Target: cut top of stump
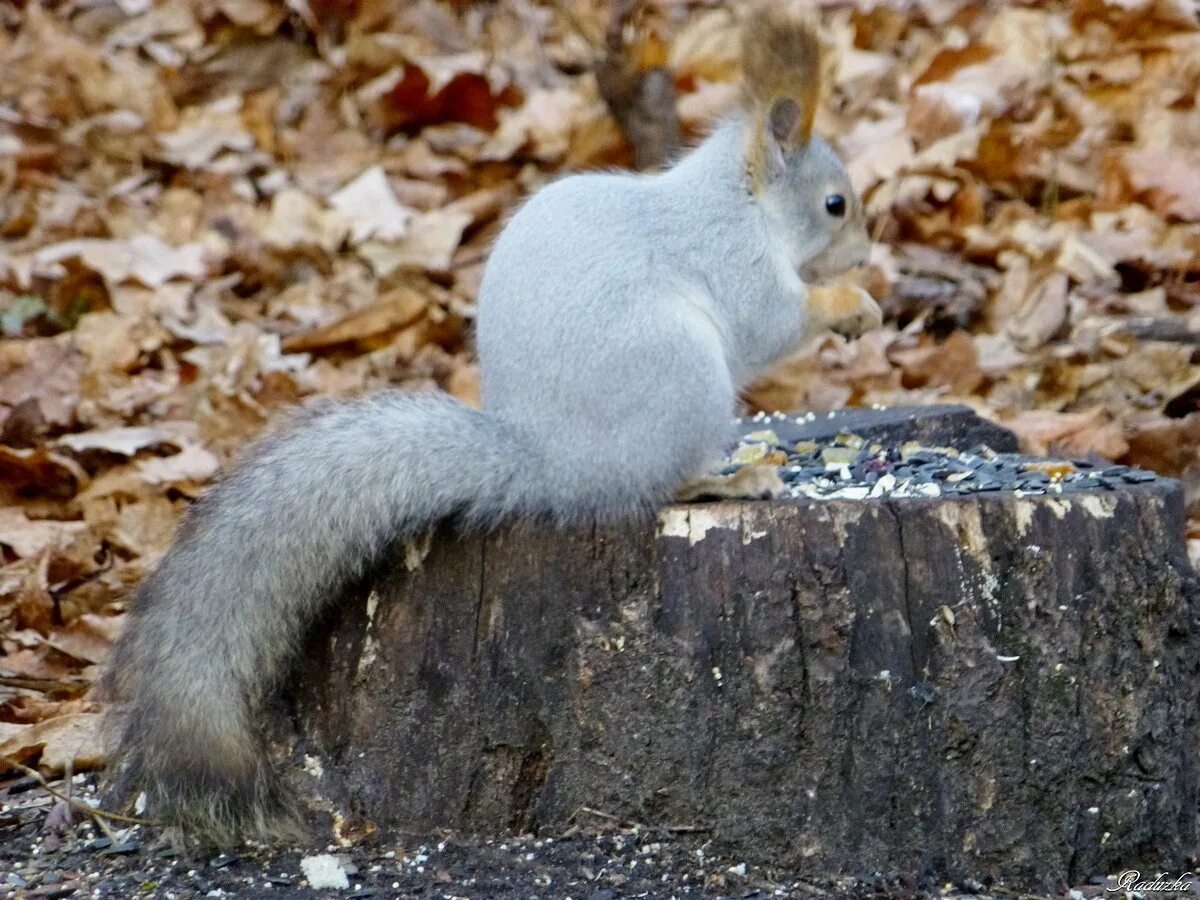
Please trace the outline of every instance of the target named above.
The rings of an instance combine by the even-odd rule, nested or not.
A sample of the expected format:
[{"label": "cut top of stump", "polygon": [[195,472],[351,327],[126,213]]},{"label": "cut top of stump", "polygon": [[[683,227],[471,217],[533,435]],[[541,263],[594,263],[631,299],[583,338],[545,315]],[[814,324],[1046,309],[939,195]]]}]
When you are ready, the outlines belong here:
[{"label": "cut top of stump", "polygon": [[1155,473],[1098,459],[1059,459],[1017,454],[1015,437],[1007,430],[981,419],[964,406],[940,406],[798,414],[759,415],[739,422],[740,438],[715,474],[732,477],[745,466],[775,466],[786,487],[785,498],[847,500],[922,498],[932,499],[1004,492],[1019,497],[1088,493],[1112,494],[1134,485],[1172,484]]}]

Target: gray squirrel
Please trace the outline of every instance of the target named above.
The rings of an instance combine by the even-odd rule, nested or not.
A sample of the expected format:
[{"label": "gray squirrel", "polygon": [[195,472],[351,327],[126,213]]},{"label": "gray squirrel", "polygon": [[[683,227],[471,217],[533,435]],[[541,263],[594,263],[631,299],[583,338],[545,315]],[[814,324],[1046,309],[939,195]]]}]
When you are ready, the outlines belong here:
[{"label": "gray squirrel", "polygon": [[657,175],[587,174],[564,177],[534,194],[503,229],[487,264],[478,302],[477,343],[482,376],[482,412],[439,393],[383,392],[355,401],[318,406],[258,445],[188,513],[170,550],[134,593],[129,620],[104,681],[112,698],[111,798],[126,803],[144,793],[144,813],[212,844],[296,838],[299,817],[276,783],[259,726],[266,702],[293,661],[313,619],[401,539],[447,518],[478,529],[518,516],[562,525],[619,520],[649,513],[717,459],[729,440],[739,391],[819,325],[854,335],[879,323],[879,310],[867,296],[829,321],[808,316],[808,287],[864,262],[870,246],[861,205],[836,154],[812,132],[819,91],[821,48],[815,23],[803,3],[781,0],[753,6],[742,30],[745,107],[672,168]]}]

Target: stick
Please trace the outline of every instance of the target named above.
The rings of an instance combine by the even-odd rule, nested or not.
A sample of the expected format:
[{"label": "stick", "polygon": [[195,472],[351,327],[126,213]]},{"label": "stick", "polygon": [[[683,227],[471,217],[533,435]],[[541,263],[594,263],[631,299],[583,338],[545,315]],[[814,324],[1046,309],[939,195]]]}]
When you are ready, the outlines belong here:
[{"label": "stick", "polygon": [[[66,795],[51,787],[43,775],[35,769],[29,767],[6,754],[0,754],[0,761],[23,772],[38,781],[41,787],[53,796],[77,809],[82,811],[97,819],[106,819],[123,823],[159,827],[165,825],[165,823],[128,816],[94,808],[88,804]],[[97,821],[98,826],[111,838],[113,837],[109,829]]]}]

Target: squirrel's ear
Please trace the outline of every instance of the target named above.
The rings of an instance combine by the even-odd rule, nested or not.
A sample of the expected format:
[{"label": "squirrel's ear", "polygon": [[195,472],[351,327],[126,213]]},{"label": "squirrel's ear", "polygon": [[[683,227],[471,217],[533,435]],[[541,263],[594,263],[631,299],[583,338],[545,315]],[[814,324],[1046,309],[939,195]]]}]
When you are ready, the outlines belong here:
[{"label": "squirrel's ear", "polygon": [[749,108],[750,133],[747,154],[747,165],[756,189],[760,188],[770,169],[786,153],[804,146],[809,142],[819,99],[822,50],[815,13],[803,0],[760,0],[751,9],[744,24],[742,40],[743,80]]},{"label": "squirrel's ear", "polygon": [[801,145],[808,142],[809,134],[803,134],[806,126],[805,118],[798,102],[791,97],[783,97],[774,101],[767,112],[766,126],[772,139],[783,147]]}]

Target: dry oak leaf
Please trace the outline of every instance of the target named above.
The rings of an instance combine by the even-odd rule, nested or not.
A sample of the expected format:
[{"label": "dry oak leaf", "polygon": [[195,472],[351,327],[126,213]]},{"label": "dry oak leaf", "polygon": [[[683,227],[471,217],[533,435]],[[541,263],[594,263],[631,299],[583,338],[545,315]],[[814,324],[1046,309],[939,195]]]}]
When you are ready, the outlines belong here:
[{"label": "dry oak leaf", "polygon": [[1099,20],[1112,22],[1126,32],[1139,34],[1149,26],[1194,31],[1198,28],[1194,0],[1076,0],[1073,6],[1072,17],[1076,24],[1085,24],[1091,21]]},{"label": "dry oak leaf", "polygon": [[1156,416],[1131,424],[1128,428],[1129,462],[1165,475],[1177,477],[1200,466],[1200,413],[1191,413],[1182,418],[1172,419]]},{"label": "dry oak leaf", "polygon": [[401,239],[407,233],[414,211],[400,203],[392,189],[382,168],[374,165],[328,198],[329,205],[342,214],[350,224],[350,237],[353,244],[359,244],[371,237],[385,241]]},{"label": "dry oak leaf", "polygon": [[142,322],[124,317],[109,311],[98,311],[82,315],[75,329],[70,332],[70,341],[87,359],[89,373],[116,371],[126,372],[135,368],[144,351],[151,352],[162,344],[165,333],[156,323]]},{"label": "dry oak leaf", "polygon": [[111,529],[104,537],[128,552],[142,556],[158,557],[170,547],[181,512],[181,504],[176,504],[163,496],[150,496],[139,501],[121,505]]},{"label": "dry oak leaf", "polygon": [[533,91],[519,108],[503,112],[499,126],[480,151],[479,160],[507,161],[527,146],[533,158],[543,162],[551,162],[561,159],[569,149],[571,135],[579,124],[595,115],[603,115],[599,104],[589,104],[576,89],[565,87]]},{"label": "dry oak leaf", "polygon": [[136,466],[143,479],[150,485],[174,485],[192,482],[205,482],[211,480],[220,469],[220,462],[216,455],[197,444],[188,444],[177,454],[164,457],[155,457],[138,461]]},{"label": "dry oak leaf", "polygon": [[1140,263],[1150,267],[1169,270],[1186,267],[1196,258],[1190,226],[1168,226],[1159,217],[1142,206],[1128,205],[1117,212],[1097,212],[1091,216],[1091,230],[1081,233],[1088,243],[1107,258],[1115,262]]},{"label": "dry oak leaf", "polygon": [[86,472],[75,460],[42,447],[27,449],[18,449],[0,445],[0,498],[6,497],[7,490],[15,490],[25,487],[34,487],[40,490],[55,493],[74,493],[87,485],[89,478]]},{"label": "dry oak leaf", "polygon": [[4,407],[14,407],[31,400],[35,402],[45,423],[55,426],[66,426],[73,422],[78,403],[84,364],[83,357],[66,341],[47,338],[30,340],[0,342],[0,413]]},{"label": "dry oak leaf", "polygon": [[1200,180],[1196,176],[1200,168],[1200,156],[1181,150],[1163,150],[1143,148],[1124,151],[1120,158],[1121,167],[1135,199],[1143,200],[1151,209],[1166,217],[1187,221],[1200,221]]},{"label": "dry oak leaf", "polygon": [[287,251],[317,248],[331,255],[336,251],[351,231],[351,224],[342,213],[336,210],[323,208],[316,200],[304,193],[293,189],[286,189],[273,196],[269,212],[262,217],[260,235],[263,241],[274,249]]},{"label": "dry oak leaf", "polygon": [[199,429],[196,423],[188,420],[168,420],[148,426],[133,426],[96,430],[63,436],[57,440],[56,444],[78,453],[96,449],[131,457],[146,448],[166,443],[182,448],[199,439]]},{"label": "dry oak leaf", "polygon": [[89,529],[85,522],[46,520],[30,520],[23,509],[16,507],[0,507],[0,545],[6,546],[19,558],[34,557],[47,550],[61,550],[76,542],[82,533]]},{"label": "dry oak leaf", "polygon": [[241,115],[242,99],[232,95],[214,103],[186,110],[178,128],[173,131],[159,134],[157,138],[161,149],[159,155],[163,160],[186,168],[201,169],[209,167],[218,156],[228,151],[234,154],[247,154],[255,147],[254,138],[245,127]]},{"label": "dry oak leaf", "polygon": [[922,148],[934,142],[973,127],[978,123],[983,111],[983,102],[977,97],[949,83],[936,82],[921,85],[916,88],[906,114],[906,122],[909,132]]},{"label": "dry oak leaf", "polygon": [[180,65],[184,60],[183,51],[199,49],[203,45],[204,37],[191,4],[177,0],[168,0],[162,3],[151,3],[146,0],[119,0],[116,4],[127,19],[106,34],[104,44],[105,48],[111,50],[132,47],[143,47],[150,56],[163,65]]},{"label": "dry oak leaf", "polygon": [[680,97],[677,104],[677,111],[681,125],[690,130],[700,130],[737,108],[741,95],[741,88],[736,83],[699,81],[694,90]]},{"label": "dry oak leaf", "polygon": [[1017,349],[1007,335],[976,334],[974,340],[978,356],[980,370],[989,377],[1000,377],[1030,362],[1030,357]]},{"label": "dry oak leaf", "polygon": [[117,617],[112,614],[115,605],[128,600],[131,592],[144,577],[154,560],[139,558],[123,560],[110,555],[106,559],[107,567],[56,597],[63,620],[71,621],[82,614],[99,613],[105,621],[116,622]]},{"label": "dry oak leaf", "polygon": [[1118,260],[1106,255],[1102,247],[1090,241],[1086,232],[1081,234],[1072,232],[1064,236],[1055,265],[1058,270],[1066,274],[1080,284],[1105,284],[1115,289],[1120,284],[1120,277],[1115,267]]},{"label": "dry oak leaf", "polygon": [[80,682],[79,667],[77,662],[52,651],[45,644],[40,632],[38,632],[38,646],[34,648],[23,648],[0,656],[0,673],[11,678],[19,678],[45,682],[52,682],[54,687],[76,685]]},{"label": "dry oak leaf", "polygon": [[1008,334],[1019,349],[1027,352],[1035,350],[1050,340],[1066,326],[1069,311],[1068,292],[1069,283],[1066,275],[1056,272],[1044,279],[1028,296],[1007,329]]},{"label": "dry oak leaf", "polygon": [[679,78],[693,78],[716,82],[735,81],[740,70],[740,31],[736,20],[729,9],[715,9],[699,14],[690,16],[688,22],[674,39],[668,52],[667,67]]},{"label": "dry oak leaf", "polygon": [[371,305],[354,311],[335,322],[308,332],[291,336],[283,341],[283,349],[288,352],[306,352],[327,349],[337,345],[360,340],[399,330],[412,324],[425,313],[429,306],[429,299],[411,288],[401,287],[388,292]]},{"label": "dry oak leaf", "polygon": [[961,330],[956,330],[941,344],[930,343],[910,349],[893,349],[888,356],[904,371],[904,383],[906,387],[946,387],[955,395],[964,396],[973,392],[984,380],[977,347],[971,335]]},{"label": "dry oak leaf", "polygon": [[[0,568],[0,612],[7,625],[15,623],[17,628],[30,628],[46,634],[54,625],[57,612],[56,605],[49,589],[49,566],[51,554],[49,550],[44,550],[35,556],[17,560]],[[12,671],[18,654],[0,655],[0,671]]]},{"label": "dry oak leaf", "polygon": [[96,272],[111,285],[132,279],[150,287],[157,287],[177,277],[195,280],[202,278],[207,270],[204,245],[196,243],[173,247],[152,234],[139,234],[127,239],[76,239],[49,245],[36,251],[32,258],[32,273],[50,278],[62,278],[66,273],[61,261],[77,258],[88,268]]},{"label": "dry oak leaf", "polygon": [[100,539],[84,522],[49,519],[30,519],[22,508],[4,507],[0,509],[0,544],[9,547],[17,558],[17,564],[28,561],[32,567],[14,569],[7,573],[18,578],[11,585],[17,592],[24,591],[40,614],[48,585],[91,575],[100,567],[101,549]]},{"label": "dry oak leaf", "polygon": [[[274,87],[289,90],[304,89],[308,80],[304,67],[313,57],[313,51],[303,43],[281,35],[255,37],[242,32],[235,35],[230,42],[206,51],[203,57],[189,60],[172,84],[176,99],[185,109],[185,117],[198,104],[229,97],[239,98],[254,92],[267,91]],[[258,107],[258,97],[249,97],[244,105],[247,119],[252,120]],[[263,148],[273,148],[273,135],[255,134]],[[285,15],[282,4],[277,4],[276,13]],[[235,120],[232,127],[235,134],[238,125]],[[247,129],[253,130],[247,121]]]},{"label": "dry oak leaf", "polygon": [[232,21],[237,25],[254,29],[258,34],[271,34],[287,16],[289,4],[280,5],[261,0],[216,0],[214,5]]},{"label": "dry oak leaf", "polygon": [[123,630],[125,615],[114,616],[85,613],[74,620],[68,625],[51,633],[44,643],[58,651],[88,664],[100,664],[106,660],[113,644]]},{"label": "dry oak leaf", "polygon": [[[51,698],[44,693],[31,691],[15,696],[5,709],[7,721],[20,726],[39,723],[53,717],[78,713],[93,713],[101,710],[95,700],[85,699],[86,685],[78,680],[72,680],[69,685],[64,685],[63,695],[72,694],[67,700],[57,697]],[[37,645],[44,647],[44,641],[38,636]]]},{"label": "dry oak leaf", "polygon": [[442,122],[463,122],[488,131],[496,128],[498,108],[514,99],[515,92],[506,83],[500,68],[489,65],[487,54],[480,50],[465,53],[422,57],[418,63],[408,62],[371,81],[358,90],[356,97],[371,125],[388,133]]},{"label": "dry oak leaf", "polygon": [[1108,459],[1118,459],[1127,452],[1128,447],[1119,424],[1111,421],[1103,409],[1098,407],[1089,411],[1064,413],[1045,410],[1027,410],[1004,420],[1000,423],[1016,433],[1023,451],[1034,455],[1049,455],[1056,452],[1074,456],[1083,456],[1093,451]]},{"label": "dry oak leaf", "polygon": [[[101,724],[102,715],[98,713],[79,712],[51,718],[36,724],[27,726],[0,743],[0,754],[26,763],[40,755],[40,768],[50,772],[83,771],[99,769],[106,761]],[[0,758],[0,770],[6,767]]]},{"label": "dry oak leaf", "polygon": [[914,146],[905,124],[903,113],[898,112],[887,118],[876,121],[861,120],[841,141],[846,160],[846,168],[857,191],[865,195],[871,187],[896,175],[904,169],[914,158]]},{"label": "dry oak leaf", "polygon": [[377,276],[383,278],[402,268],[414,268],[437,272],[449,269],[464,232],[474,219],[471,213],[449,206],[414,216],[407,237],[398,242],[367,241],[358,250],[359,255],[369,263]]}]

